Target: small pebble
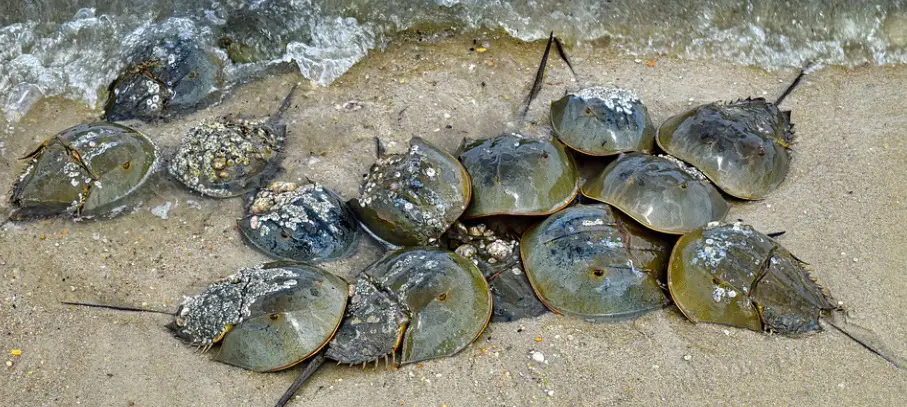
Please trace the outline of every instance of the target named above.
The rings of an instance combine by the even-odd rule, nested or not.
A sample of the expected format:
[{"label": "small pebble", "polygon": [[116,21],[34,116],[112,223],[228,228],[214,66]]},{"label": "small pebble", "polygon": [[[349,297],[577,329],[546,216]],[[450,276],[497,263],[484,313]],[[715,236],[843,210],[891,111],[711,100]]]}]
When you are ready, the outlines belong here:
[{"label": "small pebble", "polygon": [[858,262],[858,258],[856,257],[855,257],[851,260],[855,263]]},{"label": "small pebble", "polygon": [[548,390],[547,393],[548,396],[550,397],[554,395],[554,391],[552,390]]},{"label": "small pebble", "polygon": [[684,355],[683,358],[686,361],[691,361],[692,357],[690,354],[686,354],[688,355]]},{"label": "small pebble", "polygon": [[533,352],[532,352],[531,356],[533,360],[539,363],[543,363],[545,362],[545,358],[542,352],[535,351]]},{"label": "small pebble", "polygon": [[11,367],[13,366],[13,362],[11,361],[6,361],[6,365],[7,367]]}]

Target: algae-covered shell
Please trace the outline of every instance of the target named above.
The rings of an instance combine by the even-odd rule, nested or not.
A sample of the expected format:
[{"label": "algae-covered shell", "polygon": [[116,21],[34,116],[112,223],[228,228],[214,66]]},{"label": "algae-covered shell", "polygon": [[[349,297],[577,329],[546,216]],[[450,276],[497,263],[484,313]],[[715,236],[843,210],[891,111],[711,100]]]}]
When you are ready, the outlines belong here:
[{"label": "algae-covered shell", "polygon": [[635,94],[627,90],[614,88],[590,87],[567,95],[551,104],[550,118],[554,133],[564,144],[584,154],[596,156],[604,156],[633,151],[651,152],[654,146],[656,131],[645,106]]},{"label": "algae-covered shell", "polygon": [[228,117],[211,120],[206,120],[189,130],[169,164],[169,171],[172,176],[190,189],[203,195],[219,198],[235,197],[258,189],[276,171],[278,154],[285,139],[285,127],[270,120],[247,120]]},{"label": "algae-covered shell", "polygon": [[503,134],[493,138],[464,143],[460,159],[472,178],[473,199],[463,218],[474,218],[493,215],[545,215],[555,212],[569,204],[576,196],[578,189],[578,173],[573,159],[559,141],[527,138],[517,134]]},{"label": "algae-covered shell", "polygon": [[192,344],[206,349],[219,342],[222,346],[215,357],[217,361],[259,372],[280,370],[295,365],[316,353],[332,338],[342,319],[348,300],[348,284],[341,279],[316,267],[294,262],[275,262],[244,269],[222,281],[210,285],[200,294],[186,299],[177,311],[175,321],[170,326],[177,336]]},{"label": "algae-covered shell", "polygon": [[606,320],[632,317],[666,306],[669,302],[659,283],[667,265],[671,244],[665,237],[637,225],[606,204],[570,207],[553,215],[533,229],[525,233],[521,241],[521,253],[526,273],[537,296],[554,312],[591,320]]},{"label": "algae-covered shell", "polygon": [[71,214],[75,216],[87,217],[119,214],[125,206],[124,201],[144,184],[157,169],[159,158],[155,145],[145,136],[130,128],[112,123],[98,122],[80,125],[64,130],[41,144],[36,150],[26,156],[30,161],[12,189],[10,200],[14,208],[13,219]]},{"label": "algae-covered shell", "polygon": [[250,206],[248,215],[238,221],[239,228],[246,242],[268,255],[276,258],[308,262],[318,262],[340,258],[349,254],[354,248],[359,235],[359,226],[352,212],[336,193],[318,184],[299,185],[286,182],[275,182],[258,192]]},{"label": "algae-covered shell", "polygon": [[729,205],[709,181],[697,170],[669,156],[653,156],[640,153],[631,153],[620,157],[611,163],[598,175],[588,180],[581,189],[584,196],[612,205],[647,227],[663,233],[682,234],[704,226],[711,222],[723,219],[729,210]]},{"label": "algae-covered shell", "polygon": [[474,341],[483,331],[491,316],[492,300],[487,283],[477,268],[468,260],[454,253],[436,248],[414,247],[393,252],[364,270],[357,280],[350,307],[338,333],[327,349],[326,356],[342,363],[358,364],[375,361],[390,356],[400,347],[401,364],[412,363],[454,355]]},{"label": "algae-covered shell", "polygon": [[660,127],[656,138],[659,146],[669,154],[693,165],[714,182],[716,186],[728,194],[741,199],[756,200],[761,199],[779,187],[788,174],[791,159],[788,148],[792,140],[792,125],[790,121],[790,112],[782,111],[774,104],[759,98],[726,103],[717,102],[699,106],[687,112],[670,118]]},{"label": "algae-covered shell", "polygon": [[765,330],[788,334],[806,333],[821,330],[818,319],[826,312],[835,309],[827,292],[819,286],[805,268],[805,264],[771,238],[746,225],[716,223],[685,235],[678,241],[671,255],[668,273],[668,285],[671,296],[683,314],[692,321],[715,323],[756,330]]},{"label": "algae-covered shell", "polygon": [[351,207],[363,225],[373,236],[393,246],[409,246],[424,245],[435,242],[465,210],[470,200],[471,192],[470,178],[463,166],[451,155],[419,137],[413,137],[408,152],[388,155],[379,159],[371,168],[362,185],[359,199],[350,200]]}]

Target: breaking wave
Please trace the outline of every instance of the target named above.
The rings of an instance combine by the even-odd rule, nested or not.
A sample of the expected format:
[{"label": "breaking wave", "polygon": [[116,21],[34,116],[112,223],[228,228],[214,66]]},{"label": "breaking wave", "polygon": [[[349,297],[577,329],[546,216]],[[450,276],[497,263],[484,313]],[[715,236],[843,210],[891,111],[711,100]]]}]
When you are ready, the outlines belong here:
[{"label": "breaking wave", "polygon": [[380,48],[398,32],[411,28],[502,31],[522,41],[544,39],[552,29],[567,42],[576,43],[607,39],[619,52],[631,55],[670,55],[692,59],[717,59],[769,69],[799,67],[808,61],[826,65],[895,64],[907,62],[907,9],[902,1],[844,1],[806,2],[771,0],[742,2],[731,0],[693,0],[682,2],[623,0],[545,0],[523,1],[485,0],[135,0],[82,1],[92,8],[74,8],[72,0],[0,0],[0,102],[7,121],[16,122],[41,97],[58,96],[83,101],[93,109],[122,68],[130,50],[146,38],[173,35],[197,41],[222,61],[226,83],[234,83],[274,65],[295,64],[305,77],[320,85],[329,85],[373,49]]}]

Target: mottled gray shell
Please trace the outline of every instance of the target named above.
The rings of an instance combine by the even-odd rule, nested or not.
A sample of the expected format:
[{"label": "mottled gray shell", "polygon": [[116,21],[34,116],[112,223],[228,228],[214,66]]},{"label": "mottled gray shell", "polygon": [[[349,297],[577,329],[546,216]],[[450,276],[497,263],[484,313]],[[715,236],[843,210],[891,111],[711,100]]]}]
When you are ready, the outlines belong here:
[{"label": "mottled gray shell", "polygon": [[30,161],[12,188],[10,201],[14,208],[11,219],[19,219],[67,214],[81,217],[114,216],[126,209],[126,199],[134,194],[156,171],[159,164],[159,155],[155,146],[148,138],[130,128],[113,123],[99,122],[80,125],[67,129],[42,143],[36,150],[26,156]]},{"label": "mottled gray shell", "polygon": [[221,341],[221,347],[215,359],[225,363],[256,371],[273,371],[285,368],[302,361],[318,351],[330,340],[340,323],[348,300],[348,285],[341,279],[314,267],[292,262],[276,262],[263,264],[253,268],[245,268],[221,281],[210,285],[200,294],[185,299],[176,314],[175,321],[170,326],[177,336],[191,344],[206,349]]},{"label": "mottled gray shell", "polygon": [[108,99],[105,108],[105,119],[111,121],[134,119],[151,121],[176,114],[190,112],[206,104],[212,99],[212,90],[220,88],[222,80],[218,58],[205,50],[201,44],[183,38],[163,38],[158,40],[146,42],[130,52],[126,68],[110,86]]},{"label": "mottled gray shell", "polygon": [[792,125],[790,121],[790,112],[782,112],[773,104],[760,98],[736,101],[732,103],[713,103],[699,106],[687,112],[670,118],[660,127],[656,138],[659,146],[669,154],[691,164],[705,174],[715,185],[726,193],[740,199],[756,200],[761,199],[779,187],[786,177],[789,170],[791,158],[788,148],[792,140]]},{"label": "mottled gray shell", "polygon": [[406,153],[389,155],[381,158],[372,166],[362,185],[360,197],[350,202],[351,207],[364,227],[377,239],[392,246],[413,246],[434,243],[465,210],[470,201],[471,187],[469,175],[455,158],[427,141],[414,136]]},{"label": "mottled gray shell", "polygon": [[203,195],[218,198],[226,198],[238,196],[258,189],[277,169],[279,153],[285,139],[285,127],[269,119],[261,120],[248,120],[226,117],[213,120],[206,120],[189,130],[169,164],[169,171],[172,176],[190,189]]},{"label": "mottled gray shell", "polygon": [[582,205],[568,208],[553,215],[524,235],[521,241],[521,250],[524,267],[534,290],[543,303],[555,312],[595,321],[629,318],[666,306],[669,302],[659,283],[659,278],[665,271],[672,243],[663,236],[639,226],[607,205]]},{"label": "mottled gray shell", "polygon": [[266,254],[275,258],[315,263],[345,257],[354,249],[360,233],[358,224],[352,212],[342,200],[334,192],[317,184],[298,186],[296,184],[276,182],[258,192],[250,207],[250,213],[238,221],[239,228],[247,243]]},{"label": "mottled gray shell", "polygon": [[815,280],[805,268],[805,264],[772,239],[747,225],[739,224],[721,224],[715,223],[685,235],[676,243],[671,256],[668,274],[668,286],[672,297],[680,310],[692,321],[716,323],[755,330],[765,330],[787,334],[799,334],[822,330],[818,319],[836,307],[830,296]]},{"label": "mottled gray shell", "polygon": [[629,91],[621,89],[598,87],[590,87],[575,93],[567,95],[551,104],[550,118],[554,134],[565,144],[573,149],[585,154],[597,156],[604,156],[633,151],[649,152],[654,148],[656,131],[645,106],[636,95]]},{"label": "mottled gray shell", "polygon": [[527,138],[517,134],[503,134],[493,138],[468,142],[465,140],[459,157],[472,179],[473,199],[463,218],[475,218],[494,215],[545,215],[555,212],[569,204],[575,197],[578,191],[578,173],[573,159],[559,141]]},{"label": "mottled gray shell", "polygon": [[607,203],[622,211],[650,229],[665,233],[682,234],[704,226],[711,222],[723,219],[731,208],[714,186],[697,170],[670,156],[653,156],[640,153],[631,153],[622,156],[611,163],[598,175],[588,180],[581,189],[583,195],[592,199]]},{"label": "mottled gray shell", "polygon": [[342,363],[358,364],[376,361],[391,355],[400,347],[400,363],[405,364],[454,355],[474,341],[484,329],[491,315],[492,300],[487,283],[477,268],[468,260],[454,253],[435,248],[415,247],[394,252],[364,270],[357,281],[350,308],[336,336],[327,349],[326,356]]}]

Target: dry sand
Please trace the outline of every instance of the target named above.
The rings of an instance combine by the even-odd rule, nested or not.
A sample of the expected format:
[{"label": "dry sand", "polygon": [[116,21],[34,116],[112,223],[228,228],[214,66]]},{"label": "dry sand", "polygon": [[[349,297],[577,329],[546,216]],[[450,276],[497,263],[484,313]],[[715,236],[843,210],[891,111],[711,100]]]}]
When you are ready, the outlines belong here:
[{"label": "dry sand", "polygon": [[[6,224],[0,233],[0,406],[272,406],[299,370],[260,375],[215,362],[179,342],[164,330],[167,316],[62,307],[59,301],[95,301],[174,309],[184,295],[194,294],[207,283],[266,258],[242,244],[233,223],[241,214],[241,201],[202,199],[163,177],[150,187],[139,210],[110,221],[77,223],[63,219]],[[907,392],[907,375],[833,331],[795,339],[714,325],[693,325],[672,307],[625,323],[594,324],[555,315],[490,326],[477,342],[455,357],[397,369],[326,366],[298,394],[294,406],[389,405],[424,406],[623,405],[903,405]],[[896,353],[907,356],[907,233],[907,188],[904,165],[907,160],[907,102],[903,99],[907,76],[905,67],[862,67],[854,69],[826,68],[813,73],[784,104],[792,109],[798,137],[793,168],[784,185],[763,202],[735,203],[730,219],[741,218],[764,231],[788,231],[780,242],[815,267],[817,277],[850,309],[851,320],[873,331]],[[368,57],[329,88],[302,87],[289,112],[288,157],[282,179],[311,177],[350,199],[357,194],[360,178],[374,159],[374,136],[387,140],[391,151],[400,151],[411,135],[420,135],[453,152],[463,137],[489,137],[504,129],[514,117],[544,45],[519,43],[487,33],[422,39],[414,35]],[[657,123],[700,102],[765,95],[775,97],[796,72],[771,72],[720,63],[659,58],[653,67],[593,44],[572,51],[582,81],[636,89]],[[39,104],[23,121],[0,132],[0,185],[11,185],[22,165],[16,158],[58,130],[98,117],[98,113],[71,101],[47,100]],[[292,72],[239,87],[223,104],[162,125],[135,125],[169,151],[187,128],[202,119],[232,112],[264,116],[277,106],[290,84],[303,79]],[[562,63],[552,63],[547,85],[527,117],[545,124],[548,102],[577,86]],[[348,278],[381,254],[372,242],[364,240],[355,258],[325,266]],[[487,53],[469,52],[474,37],[491,42]],[[170,202],[167,220],[154,215],[149,209]],[[363,107],[355,111],[342,106],[354,99]],[[543,352],[544,364],[529,357],[531,351]]]}]

